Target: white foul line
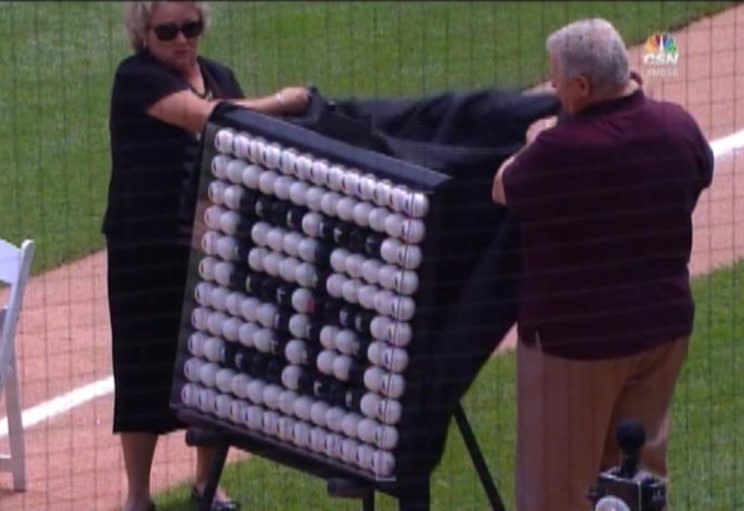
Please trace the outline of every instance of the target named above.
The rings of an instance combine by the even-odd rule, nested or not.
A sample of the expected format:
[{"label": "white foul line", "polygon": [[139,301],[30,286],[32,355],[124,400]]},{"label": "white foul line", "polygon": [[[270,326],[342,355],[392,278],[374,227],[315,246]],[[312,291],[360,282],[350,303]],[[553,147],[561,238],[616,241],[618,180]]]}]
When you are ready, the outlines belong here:
[{"label": "white foul line", "polygon": [[[34,406],[22,412],[22,422],[24,429],[34,426],[48,419],[64,413],[72,409],[96,398],[102,396],[112,393],[114,389],[114,383],[113,376],[109,376],[90,384],[80,387],[62,395]],[[5,437],[8,433],[8,422],[7,418],[3,418],[0,422],[0,438]]]},{"label": "white foul line", "polygon": [[[113,375],[95,382],[78,388],[72,391],[42,403],[23,411],[22,416],[22,423],[24,428],[28,428],[82,405],[96,398],[113,393],[114,387]],[[724,156],[744,146],[744,129],[728,136],[716,140],[709,143],[715,158]],[[0,439],[8,434],[8,422],[6,417],[0,420]]]},{"label": "white foul line", "polygon": [[710,145],[715,158],[723,156],[735,150],[744,146],[744,129],[728,136],[713,141]]}]

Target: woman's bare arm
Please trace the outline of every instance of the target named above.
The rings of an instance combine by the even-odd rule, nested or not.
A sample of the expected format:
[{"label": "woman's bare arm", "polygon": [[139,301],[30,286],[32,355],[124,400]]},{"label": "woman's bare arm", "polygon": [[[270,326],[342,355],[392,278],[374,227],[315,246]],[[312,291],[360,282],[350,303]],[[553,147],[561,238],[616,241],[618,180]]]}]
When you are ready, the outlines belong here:
[{"label": "woman's bare arm", "polygon": [[219,102],[225,101],[269,115],[277,115],[301,112],[306,106],[309,99],[309,92],[303,87],[288,87],[270,96],[255,98],[220,100],[205,100],[189,90],[180,91],[163,98],[151,106],[148,110],[148,114],[164,122],[177,126],[194,133],[200,133],[212,112]]}]

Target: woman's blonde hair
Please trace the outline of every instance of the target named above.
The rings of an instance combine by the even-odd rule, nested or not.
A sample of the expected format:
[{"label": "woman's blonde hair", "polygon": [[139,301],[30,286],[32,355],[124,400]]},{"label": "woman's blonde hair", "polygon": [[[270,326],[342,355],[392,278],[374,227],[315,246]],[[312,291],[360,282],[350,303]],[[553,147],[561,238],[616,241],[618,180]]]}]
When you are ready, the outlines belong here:
[{"label": "woman's blonde hair", "polygon": [[[154,7],[163,1],[131,1],[126,4],[124,17],[125,25],[133,51],[138,52],[146,47],[145,37]],[[205,31],[209,24],[209,6],[207,2],[193,1],[195,2],[186,2],[194,5],[204,23]]]}]

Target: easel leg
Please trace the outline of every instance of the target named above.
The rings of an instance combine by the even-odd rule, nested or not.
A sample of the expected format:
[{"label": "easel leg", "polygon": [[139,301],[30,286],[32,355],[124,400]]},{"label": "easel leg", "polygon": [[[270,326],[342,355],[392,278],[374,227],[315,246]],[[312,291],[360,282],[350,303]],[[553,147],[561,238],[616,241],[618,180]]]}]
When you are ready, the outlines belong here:
[{"label": "easel leg", "polygon": [[208,479],[206,484],[201,502],[200,511],[210,511],[212,502],[215,496],[221,475],[226,461],[229,445],[224,443],[220,443],[216,447],[215,459],[211,468]]},{"label": "easel leg", "polygon": [[485,491],[493,511],[505,511],[504,505],[497,490],[492,477],[489,471],[478,444],[466,416],[462,406],[459,402],[454,412],[455,419],[479,477],[482,485]]},{"label": "easel leg", "polygon": [[229,447],[229,443],[225,442],[219,435],[212,431],[199,428],[190,428],[186,433],[186,443],[190,446],[214,446],[216,450],[212,466],[209,473],[207,481],[200,503],[199,511],[210,511],[212,502],[214,499],[222,472],[225,464]]}]

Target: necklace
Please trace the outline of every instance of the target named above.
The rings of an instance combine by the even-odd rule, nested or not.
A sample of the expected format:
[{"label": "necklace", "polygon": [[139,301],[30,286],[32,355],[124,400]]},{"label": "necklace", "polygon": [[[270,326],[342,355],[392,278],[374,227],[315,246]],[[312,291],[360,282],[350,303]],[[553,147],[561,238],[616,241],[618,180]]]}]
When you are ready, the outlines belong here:
[{"label": "necklace", "polygon": [[205,89],[203,93],[199,92],[190,82],[189,85],[190,89],[198,96],[203,99],[209,99],[211,91],[209,89],[207,85],[206,80],[204,83],[204,87]]}]

